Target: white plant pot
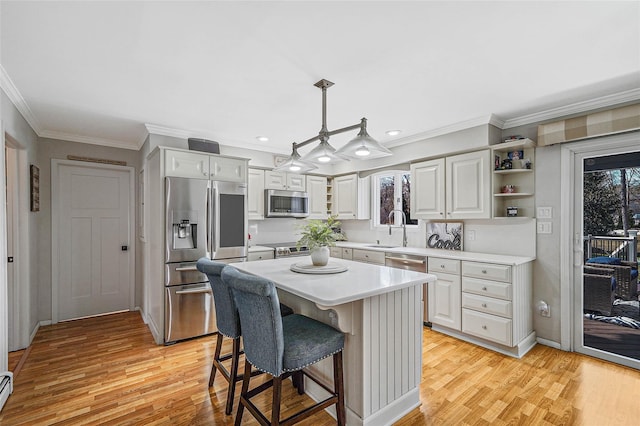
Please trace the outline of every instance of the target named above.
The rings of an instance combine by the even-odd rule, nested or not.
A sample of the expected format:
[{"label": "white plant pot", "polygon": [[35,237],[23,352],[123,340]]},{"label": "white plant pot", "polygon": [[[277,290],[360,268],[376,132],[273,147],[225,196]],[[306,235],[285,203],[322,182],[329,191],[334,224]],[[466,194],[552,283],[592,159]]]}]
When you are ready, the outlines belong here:
[{"label": "white plant pot", "polygon": [[329,247],[325,246],[321,246],[314,249],[310,253],[313,266],[324,266],[328,264],[330,252]]}]

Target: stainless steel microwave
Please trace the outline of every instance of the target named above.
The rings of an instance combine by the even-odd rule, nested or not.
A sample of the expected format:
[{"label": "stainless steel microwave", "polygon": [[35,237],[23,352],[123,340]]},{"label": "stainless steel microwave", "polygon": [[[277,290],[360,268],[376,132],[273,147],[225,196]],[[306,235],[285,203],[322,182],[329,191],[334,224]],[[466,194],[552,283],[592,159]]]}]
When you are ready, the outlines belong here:
[{"label": "stainless steel microwave", "polygon": [[266,217],[288,217],[301,218],[306,217],[310,214],[308,210],[309,206],[308,194],[305,192],[281,190],[275,190],[267,189],[265,192],[265,213]]}]

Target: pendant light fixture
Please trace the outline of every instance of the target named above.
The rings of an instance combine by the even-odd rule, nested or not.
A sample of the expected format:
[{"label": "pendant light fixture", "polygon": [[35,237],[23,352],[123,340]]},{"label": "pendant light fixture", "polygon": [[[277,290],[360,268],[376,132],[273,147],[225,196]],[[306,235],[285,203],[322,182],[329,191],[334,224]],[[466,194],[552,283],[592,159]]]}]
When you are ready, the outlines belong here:
[{"label": "pendant light fixture", "polygon": [[[313,85],[322,90],[322,126],[318,135],[299,143],[294,142],[291,156],[274,170],[305,172],[317,167],[312,163],[321,164],[334,163],[352,158],[357,159],[375,158],[393,154],[390,150],[380,144],[367,133],[366,128],[367,118],[361,118],[361,123],[331,131],[327,130],[326,117],[327,106],[326,97],[326,90],[334,84],[326,79],[322,79]],[[357,136],[337,151],[328,143],[331,136],[356,129],[360,130]],[[316,141],[320,141],[319,145],[301,158],[296,149]]]}]

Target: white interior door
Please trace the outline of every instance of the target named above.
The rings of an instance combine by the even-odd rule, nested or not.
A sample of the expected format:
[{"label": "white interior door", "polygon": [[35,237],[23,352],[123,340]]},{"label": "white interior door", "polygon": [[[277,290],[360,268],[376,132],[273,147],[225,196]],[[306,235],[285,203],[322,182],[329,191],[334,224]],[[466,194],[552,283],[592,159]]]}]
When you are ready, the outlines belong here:
[{"label": "white interior door", "polygon": [[58,162],[54,160],[52,166],[52,183],[53,261],[53,321],[58,321],[132,309],[133,305],[133,265],[132,212],[133,176],[131,167],[103,166],[77,162]]}]

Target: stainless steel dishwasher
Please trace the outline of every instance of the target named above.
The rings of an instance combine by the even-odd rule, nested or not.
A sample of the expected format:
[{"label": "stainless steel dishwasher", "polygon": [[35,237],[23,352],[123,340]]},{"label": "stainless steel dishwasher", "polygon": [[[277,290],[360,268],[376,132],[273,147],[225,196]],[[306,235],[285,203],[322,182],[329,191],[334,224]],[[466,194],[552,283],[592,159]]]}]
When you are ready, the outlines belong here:
[{"label": "stainless steel dishwasher", "polygon": [[[406,254],[391,253],[387,252],[385,255],[385,266],[409,270],[426,273],[427,265],[425,256]],[[423,322],[425,326],[431,327],[432,323],[428,321],[428,292],[427,285],[426,282],[423,286]]]}]

